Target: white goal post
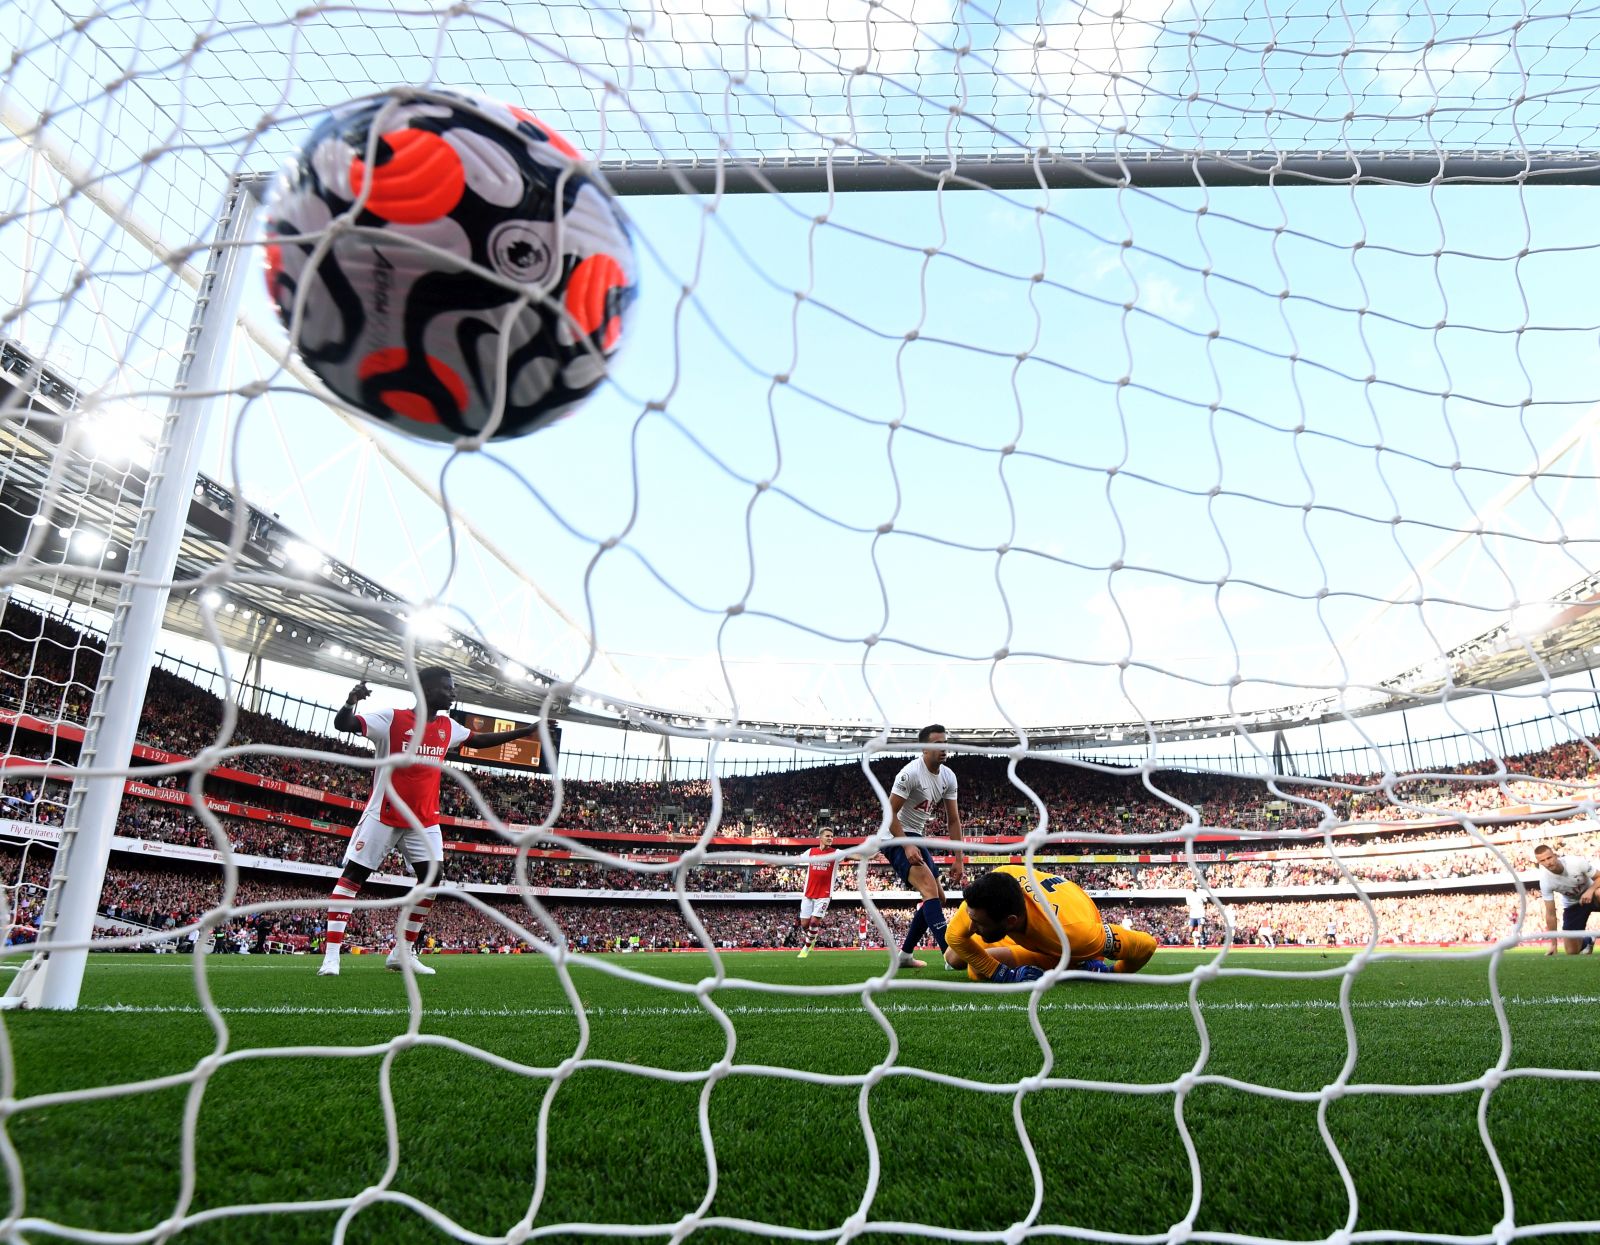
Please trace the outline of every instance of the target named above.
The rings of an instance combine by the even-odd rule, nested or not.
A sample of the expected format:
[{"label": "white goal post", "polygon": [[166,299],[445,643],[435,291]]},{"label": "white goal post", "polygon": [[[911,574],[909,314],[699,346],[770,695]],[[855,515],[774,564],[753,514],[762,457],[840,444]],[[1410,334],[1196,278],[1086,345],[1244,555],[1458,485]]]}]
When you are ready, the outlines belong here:
[{"label": "white goal post", "polygon": [[223,366],[237,320],[246,266],[244,241],[251,231],[256,203],[247,186],[236,183],[228,194],[212,248],[206,254],[189,338],[172,384],[173,396],[150,464],[144,497],[129,542],[123,581],[118,592],[78,763],[88,773],[74,782],[65,813],[62,836],[38,923],[40,953],[27,961],[8,988],[5,1001],[12,1005],[75,1008],[95,925],[112,836],[124,798],[124,784],[177,564],[178,552],[189,518],[203,431],[213,410],[228,397]]}]

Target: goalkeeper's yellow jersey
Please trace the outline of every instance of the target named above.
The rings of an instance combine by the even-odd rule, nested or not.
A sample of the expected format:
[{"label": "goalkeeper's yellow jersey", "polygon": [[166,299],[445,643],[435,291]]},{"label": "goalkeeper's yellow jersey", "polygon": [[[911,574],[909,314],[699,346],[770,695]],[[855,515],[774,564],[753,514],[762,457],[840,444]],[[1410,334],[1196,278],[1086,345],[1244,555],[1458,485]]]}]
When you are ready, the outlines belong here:
[{"label": "goalkeeper's yellow jersey", "polygon": [[1044,910],[1052,909],[1068,941],[1068,962],[1105,955],[1110,934],[1093,900],[1080,886],[1064,878],[1029,870],[1026,866],[1001,866],[997,871],[1017,877],[1022,890],[1027,921],[1024,929],[997,943],[986,943],[975,933],[965,901],[950,920],[946,930],[947,944],[965,961],[973,978],[988,979],[1001,964],[985,950],[989,946],[1009,946],[1023,953],[1015,957],[1018,963],[1049,969],[1062,963],[1062,943]]}]

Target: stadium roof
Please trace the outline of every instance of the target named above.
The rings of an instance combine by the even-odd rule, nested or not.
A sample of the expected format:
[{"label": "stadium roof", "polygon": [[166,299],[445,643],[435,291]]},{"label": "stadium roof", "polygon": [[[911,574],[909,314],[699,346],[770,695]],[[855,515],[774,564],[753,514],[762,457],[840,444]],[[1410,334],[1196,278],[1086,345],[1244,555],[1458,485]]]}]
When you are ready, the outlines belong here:
[{"label": "stadium roof", "polygon": [[[445,663],[456,669],[462,700],[517,713],[555,683],[550,675],[520,666],[475,637],[439,624],[418,625],[411,602],[358,570],[314,551],[272,515],[238,498],[233,491],[202,474],[196,482],[165,622],[168,631],[207,641],[203,593],[214,592],[212,622],[228,648],[268,660],[401,687],[410,635],[418,664]],[[9,414],[0,427],[0,543],[13,560],[24,550],[32,526],[44,527],[32,560],[49,573],[17,581],[83,606],[110,612],[147,482],[139,463],[101,459],[63,447],[65,419],[80,403],[77,389],[12,342],[0,346],[0,403]],[[1287,729],[1406,708],[1436,698],[1449,680],[1461,690],[1503,690],[1600,666],[1600,574],[1575,583],[1535,616],[1517,618],[1368,689],[1312,701],[1241,714],[1135,721],[1040,725],[1028,731],[1034,746],[1091,748],[1136,743],[1152,730],[1165,741]],[[872,726],[771,720],[730,722],[563,688],[550,712],[562,721],[672,733],[696,733],[718,725],[732,741],[802,743],[813,749],[853,749],[876,735]],[[951,732],[972,743],[1005,746],[1014,736],[1008,729],[953,724]],[[915,727],[895,727],[890,742],[914,740]]]},{"label": "stadium roof", "polygon": [[[164,625],[168,631],[208,641],[202,597],[212,591],[215,630],[230,649],[276,662],[395,684],[403,683],[409,631],[418,664],[447,663],[457,671],[463,698],[493,708],[526,711],[530,688],[549,687],[551,680],[535,671],[520,669],[476,639],[441,624],[412,626],[413,607],[406,599],[343,563],[319,554],[268,514],[202,473],[196,480]],[[147,481],[141,464],[91,457],[62,447],[65,422],[58,417],[78,407],[78,391],[62,378],[36,367],[31,357],[13,342],[0,344],[0,399],[9,413],[0,430],[5,467],[0,479],[0,543],[13,559],[24,548],[32,524],[46,527],[33,561],[66,575],[51,575],[46,590],[84,607],[112,611],[120,583],[92,573],[96,564],[115,574],[125,563]],[[93,532],[92,556],[84,556],[80,533]],[[225,589],[218,590],[216,572],[228,566]]]}]

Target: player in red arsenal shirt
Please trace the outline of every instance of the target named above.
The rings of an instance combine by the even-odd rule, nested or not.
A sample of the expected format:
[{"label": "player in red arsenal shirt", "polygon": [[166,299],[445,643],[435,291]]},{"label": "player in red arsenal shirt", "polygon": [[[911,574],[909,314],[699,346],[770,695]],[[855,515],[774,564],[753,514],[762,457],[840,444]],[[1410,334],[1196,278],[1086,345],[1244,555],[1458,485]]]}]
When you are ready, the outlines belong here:
[{"label": "player in red arsenal shirt", "polygon": [[819,861],[815,858],[831,855],[833,850],[833,836],[831,830],[823,829],[819,837],[819,846],[807,851],[808,867],[804,896],[801,900],[799,926],[802,938],[806,940],[797,958],[806,958],[819,936],[832,896],[836,860]]},{"label": "player in red arsenal shirt", "polygon": [[[365,682],[357,684],[333,721],[341,732],[362,734],[374,743],[379,759],[408,751],[420,716],[424,734],[414,750],[419,760],[377,772],[372,793],[352,834],[345,854],[343,871],[331,894],[337,903],[329,910],[323,961],[317,975],[338,975],[344,932],[351,913],[343,905],[358,895],[367,879],[397,843],[422,886],[434,886],[442,874],[443,852],[439,820],[441,765],[447,755],[462,746],[491,747],[530,736],[538,731],[536,725],[495,733],[475,733],[447,716],[456,699],[453,675],[446,667],[432,666],[417,672],[423,695],[417,709],[381,709],[358,714],[354,709],[371,694]],[[433,900],[429,897],[417,901],[408,912],[403,936],[385,962],[391,970],[431,975],[436,971],[414,958],[416,940]],[[414,829],[404,810],[408,810],[422,828]]]}]

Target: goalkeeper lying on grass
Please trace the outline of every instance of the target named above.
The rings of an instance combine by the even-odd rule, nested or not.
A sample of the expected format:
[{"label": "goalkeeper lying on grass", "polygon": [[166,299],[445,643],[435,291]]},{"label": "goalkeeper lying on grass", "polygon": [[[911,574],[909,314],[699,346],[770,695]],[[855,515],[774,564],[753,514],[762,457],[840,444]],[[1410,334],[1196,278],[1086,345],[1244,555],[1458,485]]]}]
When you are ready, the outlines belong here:
[{"label": "goalkeeper lying on grass", "polygon": [[[1005,983],[1039,979],[1045,970],[1059,966],[1103,972],[1137,973],[1152,957],[1158,945],[1150,934],[1103,922],[1093,899],[1073,882],[1018,866],[999,866],[966,887],[962,904],[948,924],[946,961],[952,968],[966,968],[971,979]],[[1068,944],[1065,958],[1060,938],[1045,909],[1053,910]]]}]

